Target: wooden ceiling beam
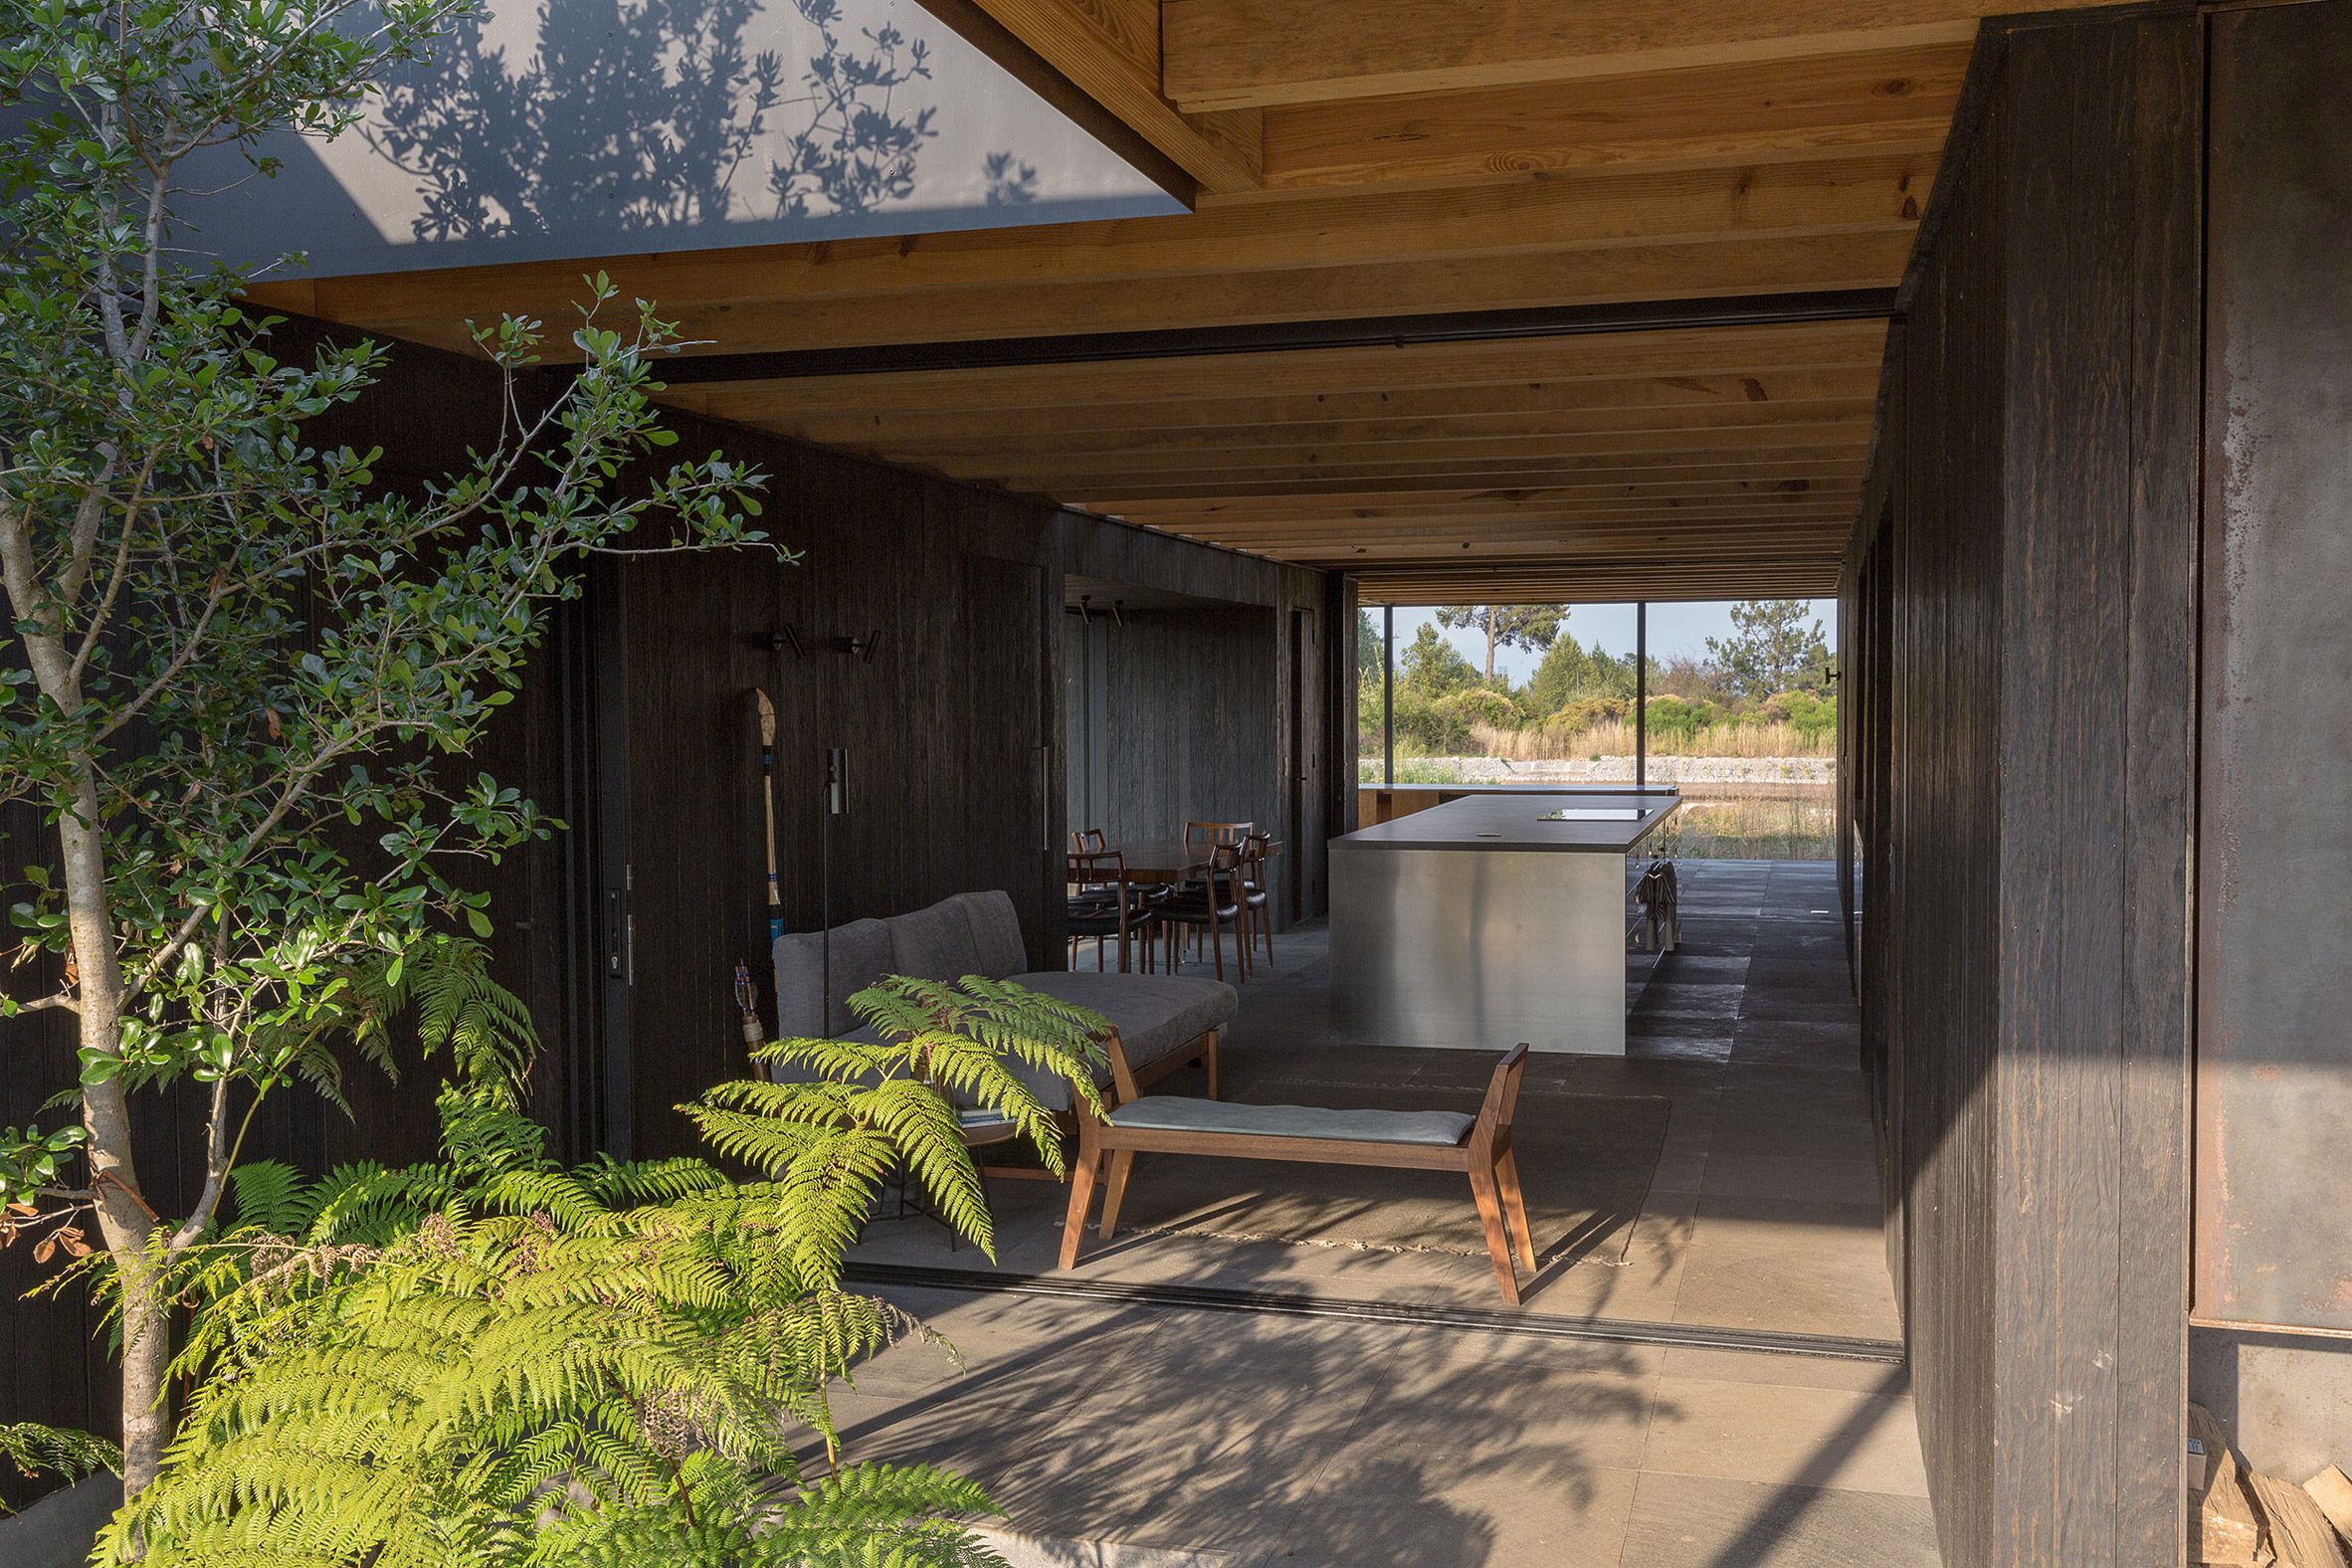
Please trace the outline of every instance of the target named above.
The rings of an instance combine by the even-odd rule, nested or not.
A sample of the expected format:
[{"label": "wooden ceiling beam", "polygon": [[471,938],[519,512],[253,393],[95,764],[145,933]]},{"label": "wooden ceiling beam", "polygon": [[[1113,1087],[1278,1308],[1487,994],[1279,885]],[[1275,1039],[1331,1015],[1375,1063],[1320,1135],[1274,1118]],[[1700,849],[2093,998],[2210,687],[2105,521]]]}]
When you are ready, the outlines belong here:
[{"label": "wooden ceiling beam", "polygon": [[731,399],[714,390],[703,410],[719,417],[761,421],[792,437],[819,444],[885,446],[984,435],[1007,443],[1074,433],[1192,431],[1229,426],[1289,427],[1311,421],[1352,422],[1431,418],[1472,419],[1602,410],[1669,409],[1872,398],[1880,376],[1876,365],[1833,369],[1534,382],[1468,388],[1409,389],[974,410],[875,411],[852,409],[787,418],[760,415],[755,398]]},{"label": "wooden ceiling beam", "polygon": [[[732,352],[771,344],[744,340],[741,322],[761,309],[921,310],[930,300],[975,298],[966,292],[1126,287],[1139,280],[1189,279],[1197,284],[1274,271],[1402,267],[1607,248],[1910,232],[1927,197],[1934,158],[1918,155],[1826,161],[1786,166],[1605,175],[1401,193],[1347,193],[1215,208],[1192,214],[606,259],[594,264],[460,269],[317,281],[308,286],[315,312],[403,335],[502,313],[568,320],[584,295],[583,272],[604,271],[624,298],[643,298]],[[986,328],[928,332],[915,341],[1209,323],[1209,315],[1119,322],[1105,312],[1002,320]],[[1368,308],[1286,310],[1274,320],[1385,313],[1401,306],[1394,300]],[[793,347],[910,340],[902,333],[802,338]],[[1506,293],[1477,299],[1480,305],[1543,302]],[[1880,267],[1861,286],[1838,282],[1818,287],[1871,287],[1887,277]],[[1672,296],[1671,290],[1616,294],[1631,299]],[[1442,300],[1401,304],[1407,311],[1447,308]]]},{"label": "wooden ceiling beam", "polygon": [[[1179,169],[1203,192],[1246,191],[1260,183],[1261,115],[1250,109],[1190,114],[1162,97],[1159,16],[1153,0],[922,0],[922,7],[1069,114],[1074,108],[1037,68],[1061,81]],[[1090,132],[1134,158],[1088,115],[1074,114]]]},{"label": "wooden ceiling beam", "polygon": [[1868,53],[1694,69],[1581,82],[1289,105],[1265,112],[1262,174],[1268,190],[1487,179],[1515,173],[1562,173],[1625,166],[1664,167],[1766,163],[1836,154],[1938,152],[1948,132],[1971,49],[1958,43]]},{"label": "wooden ceiling beam", "polygon": [[1238,391],[1261,395],[1296,395],[1617,380],[1640,376],[1760,375],[1769,371],[1879,369],[1887,323],[1874,320],[1709,328],[1682,328],[1473,341],[1196,355],[1075,364],[1005,366],[951,371],[899,371],[670,387],[665,402],[748,422],[820,416],[851,409],[868,413],[979,411],[1230,398]]},{"label": "wooden ceiling beam", "polygon": [[[1438,7],[1421,0],[1162,0],[1163,92],[1188,111],[1577,82],[1672,70],[1751,65],[1821,56],[1964,45],[1975,38],[1986,0],[1460,0]],[[2068,9],[2105,0],[2058,0],[2044,9]]]},{"label": "wooden ceiling beam", "polygon": [[1720,601],[1759,597],[1821,597],[1837,591],[1837,573],[1780,564],[1751,565],[1727,561],[1684,566],[1671,563],[1632,567],[1608,563],[1556,566],[1535,563],[1478,571],[1383,570],[1357,578],[1359,603],[1366,605],[1426,606],[1460,602],[1601,604],[1605,603]]},{"label": "wooden ceiling beam", "polygon": [[1426,545],[1369,545],[1339,553],[1303,553],[1282,558],[1327,570],[1353,570],[1384,563],[1414,563],[1426,566],[1446,561],[1479,564],[1525,559],[1641,560],[1658,559],[1696,560],[1719,557],[1815,564],[1836,553],[1811,540],[1788,545],[1752,536],[1684,539],[1667,536],[1636,536],[1627,538],[1595,540],[1586,545],[1556,538],[1489,543],[1468,538],[1434,550]]},{"label": "wooden ceiling beam", "polygon": [[[1152,331],[1439,311],[1623,304],[1657,299],[1753,296],[1821,291],[1874,291],[1900,282],[1916,226],[1902,221],[1881,229],[1762,239],[1716,239],[1543,253],[1174,277],[1143,284],[1134,280],[927,289],[906,294],[673,309],[662,308],[698,352],[750,353],[1025,338],[1072,331]],[[477,352],[460,315],[443,318],[337,317],[354,326],[468,354]]]},{"label": "wooden ceiling beam", "polygon": [[1326,526],[1292,531],[1245,531],[1173,522],[1151,525],[1266,553],[1281,553],[1313,547],[1336,549],[1399,539],[1464,537],[1496,540],[1622,535],[1645,537],[1701,533],[1780,538],[1807,537],[1834,547],[1851,523],[1850,509],[1833,514],[1797,513],[1777,518],[1713,513],[1671,518],[1641,514],[1552,515],[1548,514],[1470,513],[1427,517],[1363,519],[1346,528]]}]

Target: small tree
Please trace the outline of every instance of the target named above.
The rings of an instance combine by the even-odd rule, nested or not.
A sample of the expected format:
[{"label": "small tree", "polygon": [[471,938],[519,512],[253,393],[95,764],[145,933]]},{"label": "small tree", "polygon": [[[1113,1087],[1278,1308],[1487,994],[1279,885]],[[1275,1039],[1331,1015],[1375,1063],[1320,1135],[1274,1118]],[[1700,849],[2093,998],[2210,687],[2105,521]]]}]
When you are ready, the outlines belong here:
[{"label": "small tree", "polygon": [[1708,655],[1720,668],[1731,694],[1757,699],[1781,690],[1822,686],[1829,657],[1818,619],[1807,629],[1807,606],[1804,600],[1743,601],[1730,607],[1733,635],[1727,639],[1707,639]]},{"label": "small tree", "polygon": [[1420,697],[1435,698],[1476,684],[1478,678],[1475,668],[1432,626],[1425,623],[1399,658],[1399,680],[1403,688]]},{"label": "small tree", "polygon": [[1356,659],[1359,684],[1378,684],[1382,673],[1384,640],[1369,610],[1358,610]]},{"label": "small tree", "polygon": [[1485,640],[1484,678],[1490,685],[1494,680],[1497,648],[1517,648],[1540,653],[1551,648],[1567,618],[1568,607],[1560,605],[1476,605],[1440,607],[1435,613],[1439,624],[1452,629],[1474,629],[1482,632]]},{"label": "small tree", "polygon": [[[171,1303],[163,1282],[211,1231],[256,1104],[295,1078],[337,1094],[336,1043],[396,994],[453,925],[489,930],[483,899],[453,879],[467,857],[494,859],[552,826],[510,787],[452,769],[510,695],[552,604],[577,592],[569,566],[661,519],[650,547],[724,548],[760,538],[744,522],[761,477],[713,455],[624,482],[626,467],[676,439],[656,422],[654,362],[675,338],[641,303],[619,330],[588,317],[569,336],[579,373],[556,390],[527,379],[543,341],[537,322],[505,320],[476,338],[506,375],[501,424],[469,469],[417,494],[388,494],[372,484],[375,455],[306,446],[303,423],[360,398],[386,359],[372,343],[325,347],[297,364],[268,352],[269,323],[239,308],[237,272],[186,265],[179,170],[207,148],[245,153],[276,128],[329,136],[349,127],[378,68],[417,57],[467,0],[294,0],[224,8],[148,0],[52,0],[13,8],[0,49],[0,98],[27,118],[0,157],[0,577],[9,619],[0,651],[0,808],[47,822],[53,863],[12,892],[27,948],[57,957],[55,988],[0,1003],[0,1016],[59,1011],[73,1018],[81,1067],[73,1121],[0,1134],[0,1198],[16,1205],[14,1231],[82,1250],[94,1225],[120,1327],[125,1488],[134,1496],[154,1477],[166,1436]],[[198,1190],[179,1213],[162,1213],[133,1160],[134,1132],[163,1106],[148,1090],[192,1079],[206,1104],[190,1155]]]}]

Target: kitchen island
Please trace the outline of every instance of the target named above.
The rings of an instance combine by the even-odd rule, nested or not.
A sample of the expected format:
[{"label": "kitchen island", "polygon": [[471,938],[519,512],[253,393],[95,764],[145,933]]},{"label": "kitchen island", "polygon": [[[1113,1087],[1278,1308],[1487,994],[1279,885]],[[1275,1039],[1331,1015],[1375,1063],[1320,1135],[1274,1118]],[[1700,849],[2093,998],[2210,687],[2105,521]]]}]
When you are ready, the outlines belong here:
[{"label": "kitchen island", "polygon": [[1659,956],[1677,940],[1671,868],[1644,848],[1680,803],[1672,796],[1576,790],[1556,794],[1511,792],[1468,797],[1340,837],[1329,844],[1333,1025],[1343,1039],[1378,1045],[1503,1050],[1523,1040],[1535,1051],[1624,1055],[1628,1006]]}]

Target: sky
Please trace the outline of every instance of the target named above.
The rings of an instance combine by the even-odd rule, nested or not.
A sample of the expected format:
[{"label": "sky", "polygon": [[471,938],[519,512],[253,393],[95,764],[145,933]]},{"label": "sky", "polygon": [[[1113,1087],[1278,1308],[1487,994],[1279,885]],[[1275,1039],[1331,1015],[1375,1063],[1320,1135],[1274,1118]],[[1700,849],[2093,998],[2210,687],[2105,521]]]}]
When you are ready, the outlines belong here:
[{"label": "sky", "polygon": [[[1655,660],[1677,654],[1703,657],[1707,638],[1725,639],[1731,632],[1729,613],[1733,601],[1693,603],[1654,603],[1649,606],[1648,628],[1649,652]],[[1636,607],[1630,603],[1572,606],[1562,632],[1588,647],[1597,640],[1607,652],[1630,657],[1635,645]],[[1540,661],[1540,653],[1509,649],[1497,650],[1496,673],[1508,675],[1514,684],[1526,681]],[[1434,610],[1399,608],[1396,612],[1396,637],[1400,658],[1424,624],[1435,624]],[[1483,669],[1484,641],[1475,629],[1439,629],[1473,665]],[[1834,599],[1808,600],[1811,616],[1821,622],[1825,640],[1836,646],[1837,604]],[[1376,632],[1380,624],[1380,609],[1371,610]]]}]

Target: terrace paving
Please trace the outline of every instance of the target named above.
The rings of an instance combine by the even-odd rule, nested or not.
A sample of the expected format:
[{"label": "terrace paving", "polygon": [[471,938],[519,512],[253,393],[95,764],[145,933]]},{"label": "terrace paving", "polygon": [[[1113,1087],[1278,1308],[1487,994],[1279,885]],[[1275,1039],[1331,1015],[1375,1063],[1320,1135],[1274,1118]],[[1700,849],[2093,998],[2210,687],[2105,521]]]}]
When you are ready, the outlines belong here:
[{"label": "terrace paving", "polygon": [[[942,1463],[984,1483],[1007,1515],[996,1535],[1014,1563],[1130,1568],[1265,1564],[1623,1565],[1656,1568],[1935,1564],[1938,1560],[1906,1374],[1885,1359],[1855,1359],[1424,1323],[1276,1314],[1008,1291],[976,1274],[953,1288],[880,1287],[955,1343],[963,1368],[937,1347],[904,1342],[863,1368],[837,1408],[851,1457]],[[1704,862],[1684,868],[1685,937],[1634,1012],[1628,1059],[1539,1058],[1547,1081],[1568,1092],[1657,1094],[1672,1101],[1668,1129],[1622,1264],[1560,1263],[1529,1292],[1527,1316],[1570,1335],[1638,1323],[1886,1340],[1897,1332],[1879,1233],[1871,1144],[1828,867]],[[1482,1254],[1387,1253],[1176,1234],[1122,1237],[1059,1279],[1499,1309]],[[1312,928],[1277,936],[1278,963],[1250,981],[1226,1055],[1234,1096],[1267,1099],[1313,1073],[1363,1075],[1366,1053],[1329,1037],[1324,939]],[[996,1185],[1004,1275],[1047,1274],[1064,1188],[1015,1181]],[[858,1262],[984,1272],[988,1263],[920,1219],[876,1225]],[[1491,1065],[1469,1053],[1379,1053],[1400,1083],[1472,1081]]]}]

